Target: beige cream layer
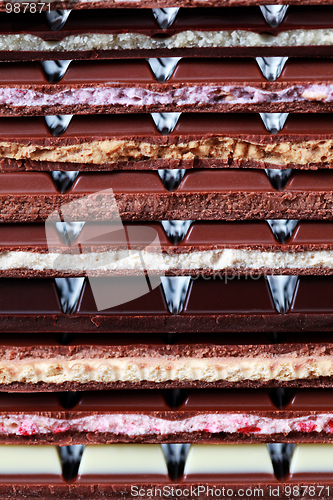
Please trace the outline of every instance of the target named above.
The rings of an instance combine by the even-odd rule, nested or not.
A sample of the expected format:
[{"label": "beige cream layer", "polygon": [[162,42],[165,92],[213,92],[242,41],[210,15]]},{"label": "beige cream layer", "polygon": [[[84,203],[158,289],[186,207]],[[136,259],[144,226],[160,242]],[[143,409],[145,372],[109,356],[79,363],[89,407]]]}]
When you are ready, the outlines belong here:
[{"label": "beige cream layer", "polygon": [[36,383],[41,382],[59,384],[67,382],[74,382],[82,384],[90,382],[110,383],[119,381],[134,383],[144,381],[159,383],[169,381],[194,381],[215,382],[220,381],[237,382],[246,380],[259,381],[268,381],[272,380],[289,381],[300,379],[311,379],[321,377],[329,377],[333,375],[333,356],[328,355],[296,356],[283,354],[270,358],[264,356],[248,357],[212,357],[206,358],[184,357],[185,358],[156,356],[152,355],[148,357],[133,357],[121,358],[68,360],[64,358],[44,359],[6,360],[0,361],[0,384],[9,384],[18,382],[25,383]]},{"label": "beige cream layer", "polygon": [[255,160],[282,166],[291,163],[303,165],[310,163],[333,162],[333,139],[321,140],[301,141],[293,143],[289,142],[284,142],[276,144],[258,144],[246,141],[225,137],[214,137],[198,141],[182,142],[177,144],[165,145],[152,144],[139,141],[113,140],[105,140],[88,142],[66,146],[44,146],[6,142],[0,142],[0,158],[9,158],[18,160],[25,159],[40,161],[100,164],[122,161],[140,161],[150,159],[173,159],[186,160],[211,158],[216,159],[240,161],[241,160]]},{"label": "beige cream layer", "polygon": [[77,254],[45,253],[14,251],[0,253],[0,270],[21,269],[27,269],[39,271],[45,270],[86,272],[93,271],[119,271],[123,270],[140,271],[144,269],[162,271],[179,270],[198,270],[203,269],[216,271],[227,269],[240,269],[244,268],[251,269],[300,269],[333,268],[333,250],[323,251],[285,252],[272,252],[256,250],[240,250],[231,248],[226,249],[174,254],[170,254],[159,252],[139,251],[116,251],[96,252]]},{"label": "beige cream layer", "polygon": [[333,28],[326,29],[299,29],[282,32],[276,36],[254,33],[242,30],[206,31],[184,31],[165,39],[155,39],[143,34],[131,33],[125,33],[116,35],[108,34],[84,34],[66,37],[62,40],[51,42],[47,42],[38,37],[28,34],[0,35],[0,50],[11,51],[17,50],[22,51],[50,51],[97,50],[118,50],[172,48],[211,47],[266,47],[305,46],[333,45]]}]

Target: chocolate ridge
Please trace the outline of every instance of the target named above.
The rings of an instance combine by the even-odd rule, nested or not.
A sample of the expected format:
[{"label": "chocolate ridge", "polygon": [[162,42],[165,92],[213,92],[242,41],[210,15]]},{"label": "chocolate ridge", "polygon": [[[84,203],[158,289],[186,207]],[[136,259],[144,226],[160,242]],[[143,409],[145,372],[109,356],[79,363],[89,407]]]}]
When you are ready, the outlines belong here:
[{"label": "chocolate ridge", "polygon": [[241,115],[224,113],[193,113],[181,115],[177,124],[173,131],[167,135],[163,135],[158,132],[150,115],[143,114],[129,115],[90,115],[79,117],[74,116],[64,134],[55,138],[49,131],[43,117],[20,117],[16,118],[0,117],[0,141],[44,146],[57,145],[70,145],[83,143],[87,141],[94,141],[110,139],[121,140],[138,140],[154,144],[167,145],[204,138],[219,137],[229,137],[262,144],[272,144],[289,142],[330,139],[333,122],[332,115],[328,113],[311,115],[311,120],[297,114],[290,114],[282,130],[276,134],[270,134],[265,128],[259,116],[245,113]]},{"label": "chocolate ridge", "polygon": [[[331,296],[332,280],[329,276],[301,277],[295,291],[292,303],[286,314],[277,314],[265,279],[251,274],[245,279],[236,274],[210,280],[200,279],[193,280],[185,301],[184,310],[175,316],[168,311],[161,286],[122,305],[110,304],[109,309],[98,310],[88,282],[83,289],[75,314],[63,314],[61,308],[54,281],[47,279],[1,279],[0,302],[2,311],[0,329],[4,333],[24,333],[22,340],[28,341],[27,333],[48,332],[43,338],[44,343],[53,338],[56,333],[65,333],[65,336],[57,336],[59,342],[73,341],[73,335],[81,334],[81,341],[92,333],[114,333],[133,334],[137,342],[144,335],[159,332],[155,339],[168,342],[183,339],[185,333],[191,334],[193,343],[193,332],[210,333],[244,332],[247,339],[246,332],[298,332],[331,331],[333,326]],[[262,335],[260,342],[267,342],[268,336]],[[292,341],[293,335],[281,336]],[[113,285],[119,288],[121,284],[117,282]],[[133,286],[132,281],[127,282],[128,286]],[[203,341],[199,335],[198,342]],[[121,279],[128,280],[129,276]]]},{"label": "chocolate ridge", "polygon": [[[333,193],[333,175],[330,170],[310,171],[295,171],[286,186],[279,191],[273,189],[264,171],[248,170],[196,170],[187,174],[176,191],[167,192],[156,172],[145,172],[81,173],[70,191],[64,194],[58,193],[49,175],[40,173],[3,173],[0,196],[0,222],[38,222],[49,218],[57,220],[62,216],[67,220],[91,221],[118,220],[119,216],[124,220],[226,220],[247,219],[332,219]],[[70,205],[70,214],[66,205],[75,199],[77,203]],[[114,193],[100,193],[111,187]]]},{"label": "chocolate ridge", "polygon": [[24,224],[0,224],[0,251],[4,252],[13,251],[21,251],[44,254],[49,252],[82,253],[114,251],[123,249],[144,250],[149,253],[158,253],[177,254],[199,252],[227,248],[295,253],[304,251],[327,250],[333,249],[333,223],[329,221],[302,221],[298,223],[293,233],[286,242],[282,243],[277,239],[266,221],[194,221],[191,225],[183,239],[178,242],[169,241],[167,234],[160,223],[151,222],[93,223],[86,223],[77,238],[69,243],[64,240],[54,225],[38,223]]}]

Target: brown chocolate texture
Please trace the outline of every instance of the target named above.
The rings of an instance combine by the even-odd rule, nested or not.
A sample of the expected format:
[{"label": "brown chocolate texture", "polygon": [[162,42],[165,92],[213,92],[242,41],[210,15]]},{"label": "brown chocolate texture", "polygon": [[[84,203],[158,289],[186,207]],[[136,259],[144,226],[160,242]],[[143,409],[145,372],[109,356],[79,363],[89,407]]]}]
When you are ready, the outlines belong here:
[{"label": "brown chocolate texture", "polygon": [[60,194],[56,189],[50,177],[44,173],[2,173],[0,192],[0,221],[5,222],[30,222],[47,220],[57,220],[61,217],[68,221],[91,221],[118,220],[119,216],[124,220],[225,220],[248,219],[332,219],[333,193],[333,174],[331,170],[309,171],[295,171],[285,187],[279,191],[274,189],[264,171],[256,170],[198,170],[187,173],[177,190],[170,192],[165,189],[157,172],[132,171],[105,173],[83,173],[79,175],[70,191]]}]

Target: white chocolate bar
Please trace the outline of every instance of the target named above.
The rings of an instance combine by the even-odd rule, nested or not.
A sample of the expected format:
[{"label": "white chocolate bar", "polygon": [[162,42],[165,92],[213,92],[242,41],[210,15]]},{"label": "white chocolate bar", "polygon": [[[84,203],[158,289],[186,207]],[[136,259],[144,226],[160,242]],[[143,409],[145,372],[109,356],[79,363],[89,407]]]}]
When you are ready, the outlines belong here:
[{"label": "white chocolate bar", "polygon": [[333,444],[326,443],[324,444],[301,444],[297,445],[294,452],[291,460],[290,471],[291,474],[300,473],[308,473],[312,472],[317,473],[333,473]]},{"label": "white chocolate bar", "polygon": [[273,468],[268,449],[265,444],[219,444],[217,445],[195,444],[191,446],[186,462],[184,473],[187,476],[194,474],[205,474],[264,473],[273,474]]},{"label": "white chocolate bar", "polygon": [[78,473],[81,476],[92,474],[109,474],[113,475],[130,474],[158,474],[167,475],[168,471],[161,445],[153,444],[112,444],[110,445],[89,445],[85,447],[82,457]]},{"label": "white chocolate bar", "polygon": [[62,476],[62,470],[60,458],[57,448],[54,446],[46,446],[40,445],[36,446],[18,445],[0,445],[0,475],[36,474],[51,474]]}]

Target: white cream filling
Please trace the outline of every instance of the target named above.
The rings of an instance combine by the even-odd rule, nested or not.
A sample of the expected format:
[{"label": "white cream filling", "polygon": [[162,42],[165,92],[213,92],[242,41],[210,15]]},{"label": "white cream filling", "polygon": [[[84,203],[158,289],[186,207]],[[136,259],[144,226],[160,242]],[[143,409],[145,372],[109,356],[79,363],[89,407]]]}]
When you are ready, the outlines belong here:
[{"label": "white cream filling", "polygon": [[17,382],[34,384],[40,382],[59,384],[67,382],[76,382],[80,384],[91,382],[109,383],[121,381],[134,383],[145,381],[158,383],[170,381],[194,381],[215,382],[220,381],[237,382],[246,380],[259,381],[268,381],[272,380],[285,381],[333,376],[333,355],[315,355],[309,356],[305,354],[300,357],[296,354],[283,354],[270,357],[259,355],[255,357],[210,357],[206,358],[188,357],[156,356],[152,354],[146,357],[102,358],[67,359],[59,357],[44,360],[36,358],[12,361],[4,359],[0,361],[0,384],[8,384]]},{"label": "white cream filling", "polygon": [[140,436],[144,435],[155,436],[159,435],[166,436],[171,434],[203,432],[216,433],[245,433],[257,435],[268,435],[276,433],[287,435],[292,432],[300,432],[304,433],[315,432],[333,433],[333,413],[327,413],[291,418],[266,417],[243,413],[205,413],[192,417],[179,420],[170,420],[147,415],[124,413],[104,413],[83,417],[66,419],[54,418],[31,414],[10,414],[0,415],[0,434],[30,436],[38,434],[69,432],[110,433],[117,435],[134,436]]},{"label": "white cream filling", "polygon": [[333,28],[325,29],[311,29],[305,30],[299,29],[282,32],[275,36],[264,34],[259,34],[241,30],[227,31],[185,31],[164,39],[155,39],[145,35],[134,33],[127,33],[115,35],[109,34],[86,34],[69,36],[60,41],[47,42],[36,36],[27,34],[0,35],[0,50],[11,51],[45,51],[50,52],[54,51],[97,50],[151,49],[166,48],[215,47],[268,47],[333,45]]},{"label": "white cream filling", "polygon": [[130,250],[81,253],[70,254],[15,251],[4,252],[0,253],[0,270],[25,269],[40,271],[46,270],[87,272],[94,271],[148,270],[168,271],[177,269],[184,270],[193,270],[200,269],[216,271],[227,269],[262,269],[266,268],[273,269],[304,269],[333,268],[333,250],[321,250],[297,252],[268,251],[227,248],[223,249],[174,254]]}]

